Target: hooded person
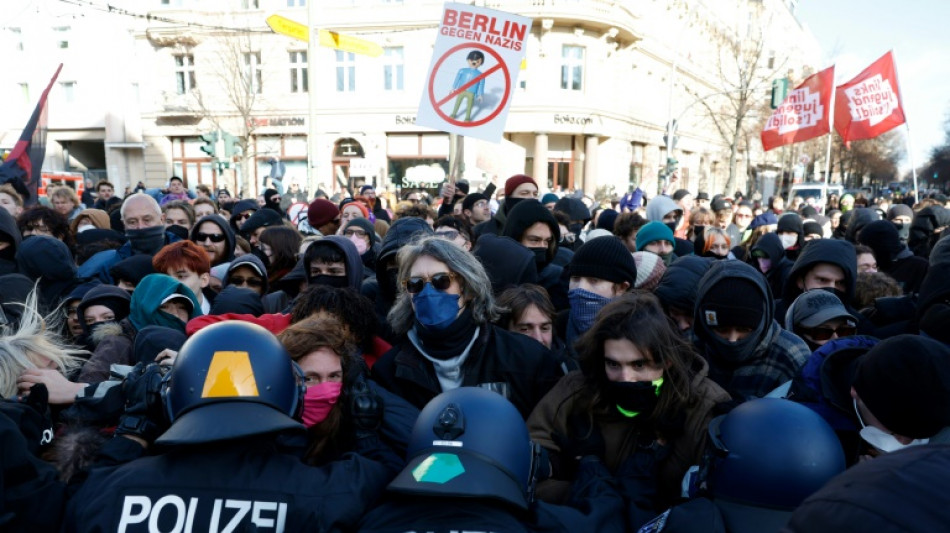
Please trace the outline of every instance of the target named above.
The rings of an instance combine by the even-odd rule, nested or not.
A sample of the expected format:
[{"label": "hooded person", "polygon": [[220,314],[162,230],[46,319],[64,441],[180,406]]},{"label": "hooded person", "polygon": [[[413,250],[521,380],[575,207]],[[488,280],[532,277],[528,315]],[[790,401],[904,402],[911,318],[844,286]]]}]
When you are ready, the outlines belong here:
[{"label": "hooded person", "polygon": [[784,318],[784,325],[785,329],[796,334],[807,343],[812,352],[832,340],[856,335],[856,319],[844,306],[836,296],[826,291],[817,290],[804,292],[791,304]]},{"label": "hooded person", "polygon": [[337,288],[351,288],[356,291],[360,291],[364,277],[363,273],[364,269],[358,250],[352,241],[344,236],[333,235],[314,242],[307,248],[303,261],[308,286],[319,285],[326,285]]},{"label": "hooded person", "polygon": [[526,200],[531,201],[537,201],[538,189],[537,183],[532,177],[521,174],[517,174],[507,179],[505,185],[505,197],[503,205],[492,218],[473,227],[472,231],[477,241],[482,234],[491,233],[501,236],[507,220],[507,216],[517,204]]},{"label": "hooded person", "polygon": [[534,254],[538,278],[538,284],[545,288],[557,308],[561,308],[566,302],[566,286],[561,281],[563,268],[554,263],[558,250],[558,244],[561,238],[559,225],[553,214],[539,202],[529,202],[520,203],[508,212],[508,216],[502,235],[511,238],[525,247]]},{"label": "hooded person", "polygon": [[[651,222],[659,222],[665,224],[674,233],[685,224],[685,219],[682,207],[671,198],[666,196],[661,195],[651,200],[647,206],[646,219]],[[692,243],[686,239],[674,238],[674,253],[679,257],[692,254],[694,250]],[[638,244],[638,250],[641,249]]]},{"label": "hooded person", "polygon": [[131,297],[128,292],[118,287],[107,285],[99,285],[89,290],[83,297],[77,308],[77,318],[82,329],[83,336],[79,339],[90,351],[94,351],[96,347],[103,338],[105,325],[118,323],[128,317],[130,310]]},{"label": "hooded person", "polygon": [[797,258],[805,242],[804,239],[803,220],[800,216],[794,213],[785,213],[778,219],[776,233],[780,239],[787,258],[793,261]]},{"label": "hooded person", "polygon": [[16,253],[21,243],[22,235],[13,216],[5,209],[0,209],[0,242],[0,275],[12,274],[17,272]]},{"label": "hooded person", "polygon": [[667,315],[672,321],[681,335],[688,338],[693,327],[693,310],[695,306],[698,283],[712,265],[713,260],[697,256],[687,256],[678,259],[666,268],[654,292],[660,301]]},{"label": "hooded person", "polygon": [[410,217],[395,220],[383,239],[377,257],[377,264],[376,277],[365,280],[360,290],[361,294],[373,301],[380,329],[379,336],[389,343],[394,342],[395,336],[388,324],[386,318],[390,308],[394,305],[398,291],[397,282],[397,277],[399,265],[397,254],[402,247],[412,242],[416,238],[433,234],[433,229],[422,219]]},{"label": "hooded person", "polygon": [[0,275],[0,292],[3,296],[0,300],[0,316],[11,325],[15,325],[19,323],[24,313],[24,305],[35,286],[34,282],[26,276],[22,274],[7,274],[5,275]]},{"label": "hooded person", "polygon": [[244,223],[241,229],[240,234],[248,240],[252,247],[256,248],[259,242],[259,236],[267,227],[279,226],[283,225],[283,219],[279,213],[269,209],[262,209],[255,212]]},{"label": "hooded person", "polygon": [[262,195],[265,201],[264,208],[272,210],[282,217],[285,217],[285,212],[281,207],[281,194],[278,190],[271,188],[264,190]]},{"label": "hooded person", "polygon": [[749,261],[755,268],[765,276],[773,296],[777,300],[782,298],[787,280],[794,263],[786,257],[783,245],[778,235],[774,233],[767,233],[761,236],[751,250]]},{"label": "hooded person", "polygon": [[[857,276],[857,259],[854,246],[850,242],[831,239],[822,239],[810,242],[802,251],[789,272],[781,300],[776,304],[776,316],[784,316],[790,303],[803,292],[822,288],[833,291],[846,308],[851,309],[854,296]],[[859,323],[860,334],[870,334],[871,330],[863,329],[871,325],[862,319]]]},{"label": "hooded person", "polygon": [[133,347],[133,359],[136,363],[141,362],[147,365],[156,361],[156,357],[165,350],[179,351],[187,339],[186,335],[177,329],[161,326],[146,326],[136,335]]},{"label": "hooded person", "polygon": [[84,331],[81,322],[81,316],[78,311],[79,306],[84,296],[92,289],[102,284],[97,280],[90,280],[82,283],[76,286],[62,302],[62,309],[66,317],[63,337],[72,343],[79,344],[83,342]]},{"label": "hooded person", "polygon": [[888,209],[887,214],[887,220],[893,223],[897,229],[902,244],[907,244],[910,232],[911,225],[913,221],[915,214],[912,208],[904,204],[895,204]]},{"label": "hooded person", "polygon": [[231,261],[224,276],[222,290],[232,285],[248,288],[256,292],[263,297],[269,292],[268,276],[268,272],[266,267],[258,256],[251,254],[245,254]]},{"label": "hooded person", "polygon": [[775,319],[772,295],[762,275],[750,265],[737,261],[716,261],[699,282],[694,313],[694,342],[697,349],[709,362],[711,379],[728,391],[736,401],[743,401],[764,396],[777,387],[795,376],[812,352],[799,337],[783,329]]},{"label": "hooded person", "polygon": [[485,269],[491,282],[493,295],[498,296],[509,288],[527,283],[538,284],[538,277],[535,254],[530,250],[510,237],[487,234],[478,240],[472,252]]},{"label": "hooded person", "polygon": [[42,235],[34,235],[22,241],[16,253],[17,268],[19,272],[38,282],[40,291],[39,305],[42,313],[45,314],[56,309],[75,287],[80,284],[76,276],[77,268],[68,247],[61,241],[53,237]]},{"label": "hooded person", "polygon": [[921,336],[928,337],[950,346],[950,294],[950,262],[939,262],[932,265],[922,283],[917,301],[916,318]]},{"label": "hooded person", "polygon": [[636,282],[637,274],[636,263],[632,255],[618,238],[605,236],[593,239],[587,242],[577,250],[566,270],[570,278],[568,295],[569,307],[564,335],[569,347],[593,325],[598,312],[612,300],[631,289]]},{"label": "hooded person", "polygon": [[376,262],[376,257],[380,246],[378,237],[375,231],[374,224],[365,218],[356,218],[350,220],[342,230],[342,235],[352,241],[356,248],[364,267],[364,278],[375,274]]},{"label": "hooded person", "polygon": [[581,242],[580,237],[583,226],[591,220],[591,213],[587,206],[580,199],[572,197],[566,196],[557,201],[553,210],[566,214],[570,221],[568,228],[575,236],[574,242],[572,243],[575,248],[580,246]]},{"label": "hooded person", "polygon": [[246,221],[256,212],[261,208],[255,199],[245,199],[235,203],[230,211],[231,215],[229,220],[229,224],[235,234],[241,233],[242,227]]},{"label": "hooded person", "polygon": [[908,238],[908,246],[915,255],[927,258],[935,244],[940,238],[940,232],[950,224],[950,209],[937,205],[931,205],[920,210],[915,216],[911,226]]},{"label": "hooded person", "polygon": [[249,314],[257,317],[264,314],[264,307],[260,295],[251,289],[234,286],[230,286],[225,288],[220,292],[212,305],[210,315],[219,315],[231,313],[238,314]]},{"label": "hooded person", "polygon": [[905,294],[917,293],[929,267],[927,259],[916,256],[901,242],[899,232],[894,223],[886,220],[877,220],[866,225],[858,236],[858,242],[871,248],[874,252],[874,256],[879,270],[889,275],[897,281]]},{"label": "hooded person", "polygon": [[236,242],[233,228],[219,215],[215,214],[200,218],[194,225],[189,236],[191,241],[203,247],[210,257],[212,267],[233,261]]},{"label": "hooded person", "polygon": [[874,221],[881,219],[879,212],[873,209],[867,208],[856,208],[853,212],[847,222],[847,227],[845,233],[845,239],[852,243],[858,243],[858,236],[865,226]]},{"label": "hooded person", "polygon": [[93,229],[111,229],[111,224],[109,214],[104,210],[87,208],[80,212],[75,218],[70,221],[70,229],[74,235]]},{"label": "hooded person", "polygon": [[110,377],[110,369],[113,364],[134,365],[133,346],[137,333],[147,326],[154,325],[171,328],[184,334],[187,321],[201,314],[197,299],[190,289],[178,280],[164,274],[152,274],[147,276],[140,282],[131,298],[129,316],[116,324],[101,328],[102,338],[93,354],[83,367],[78,378],[78,382],[91,383],[105,381]]},{"label": "hooded person", "polygon": [[150,274],[156,273],[153,266],[153,257],[150,255],[134,255],[115,264],[110,270],[110,276],[115,280],[115,285],[131,293],[144,277]]}]

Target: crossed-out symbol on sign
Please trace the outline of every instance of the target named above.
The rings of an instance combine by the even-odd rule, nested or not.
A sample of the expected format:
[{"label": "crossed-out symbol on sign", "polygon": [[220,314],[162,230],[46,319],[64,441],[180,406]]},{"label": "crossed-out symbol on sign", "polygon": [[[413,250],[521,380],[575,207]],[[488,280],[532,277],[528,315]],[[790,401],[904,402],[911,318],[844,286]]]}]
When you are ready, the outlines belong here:
[{"label": "crossed-out symbol on sign", "polygon": [[[453,125],[463,127],[473,127],[485,124],[497,117],[505,108],[511,93],[511,78],[506,64],[500,55],[493,49],[480,43],[469,42],[457,45],[448,50],[435,64],[429,78],[428,91],[429,100],[437,114],[444,120]],[[469,122],[455,119],[443,111],[441,107],[464,91],[497,71],[501,71],[504,77],[504,93],[502,99],[493,111],[485,118]],[[458,51],[477,49],[484,51],[496,60],[496,64],[462,86],[441,98],[436,97],[434,88],[436,76],[445,61]]]}]

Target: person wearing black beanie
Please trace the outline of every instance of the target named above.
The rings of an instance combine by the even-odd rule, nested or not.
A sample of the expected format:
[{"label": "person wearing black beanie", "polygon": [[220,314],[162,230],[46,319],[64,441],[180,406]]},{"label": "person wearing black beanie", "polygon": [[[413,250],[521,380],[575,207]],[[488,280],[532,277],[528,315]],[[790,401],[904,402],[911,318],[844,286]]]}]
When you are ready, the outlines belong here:
[{"label": "person wearing black beanie", "polygon": [[778,220],[776,232],[780,238],[787,257],[792,261],[796,260],[804,243],[804,235],[803,222],[801,217],[794,213],[784,213]]},{"label": "person wearing black beanie", "polygon": [[272,210],[284,217],[284,212],[281,208],[281,195],[279,191],[269,187],[262,195],[265,201],[264,208]]},{"label": "person wearing black beanie", "polygon": [[858,243],[868,246],[873,250],[879,270],[888,274],[896,280],[905,294],[917,293],[927,273],[929,264],[926,258],[916,256],[901,242],[898,230],[893,222],[885,220],[877,220],[866,225],[857,236]]},{"label": "person wearing black beanie", "polygon": [[588,241],[576,251],[567,268],[570,279],[568,294],[568,299],[570,306],[565,337],[569,345],[591,327],[598,312],[613,299],[629,290],[635,284],[637,275],[636,262],[624,244],[616,236],[601,236]]},{"label": "person wearing black beanie", "polygon": [[257,245],[260,234],[268,227],[283,225],[283,220],[280,214],[270,209],[261,209],[254,213],[244,224],[241,229],[241,234],[247,238],[252,247]]},{"label": "person wearing black beanie", "polygon": [[879,343],[863,356],[855,374],[851,392],[861,429],[861,437],[877,452],[892,452],[912,444],[923,444],[950,425],[950,348],[934,340],[915,335],[899,335]]}]

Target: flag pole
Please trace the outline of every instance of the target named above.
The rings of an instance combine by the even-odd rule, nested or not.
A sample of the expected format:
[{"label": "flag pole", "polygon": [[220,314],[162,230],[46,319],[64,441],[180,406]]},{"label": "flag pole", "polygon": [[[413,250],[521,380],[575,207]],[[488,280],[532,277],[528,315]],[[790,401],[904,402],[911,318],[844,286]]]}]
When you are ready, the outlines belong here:
[{"label": "flag pole", "polygon": [[825,175],[824,183],[825,187],[825,200],[827,203],[827,189],[830,184],[830,179],[831,146],[834,133],[834,126],[833,121],[835,105],[837,68],[833,71],[832,86],[828,112],[829,130],[827,144],[826,148]]},{"label": "flag pole", "polygon": [[[895,79],[898,91],[898,97],[901,110],[904,115],[904,123],[907,130],[906,147],[908,155],[911,165],[913,180],[915,204],[919,201],[918,180],[917,178],[916,165],[913,153],[913,146],[908,116],[905,108],[904,108],[902,95],[904,94],[900,83],[900,77],[897,75],[896,58],[893,59]],[[892,56],[896,56],[894,48],[891,49]]]}]

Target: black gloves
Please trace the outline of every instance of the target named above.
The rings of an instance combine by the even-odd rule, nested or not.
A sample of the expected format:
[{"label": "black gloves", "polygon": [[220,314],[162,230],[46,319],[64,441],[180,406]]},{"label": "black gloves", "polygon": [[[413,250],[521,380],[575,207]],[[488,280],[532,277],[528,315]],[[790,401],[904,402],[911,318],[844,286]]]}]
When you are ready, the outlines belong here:
[{"label": "black gloves", "polygon": [[605,455],[606,445],[600,430],[593,423],[590,417],[583,414],[571,417],[568,421],[568,435],[557,433],[552,434],[552,438],[561,451],[556,457],[551,456],[552,476],[561,479],[575,479],[577,472],[577,468],[581,460],[587,456],[595,456],[602,459]]},{"label": "black gloves", "polygon": [[45,384],[39,383],[33,385],[30,389],[30,394],[22,401],[11,400],[0,402],[0,412],[8,416],[19,428],[27,442],[29,452],[35,456],[39,455],[43,449],[51,443],[54,437],[53,423],[48,403],[48,391]]},{"label": "black gloves", "polygon": [[115,431],[116,435],[126,435],[141,438],[150,444],[167,429],[168,425],[161,400],[161,387],[163,372],[168,370],[155,363],[146,364],[141,362],[133,367],[126,377],[122,385],[122,390],[125,400],[125,410]]},{"label": "black gloves", "polygon": [[384,408],[382,397],[372,390],[364,376],[358,376],[346,390],[346,401],[345,405],[348,418],[353,426],[356,438],[358,439],[376,435],[377,430],[381,427]]}]

